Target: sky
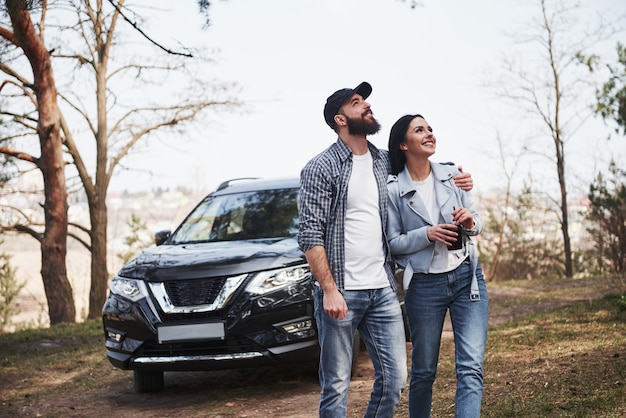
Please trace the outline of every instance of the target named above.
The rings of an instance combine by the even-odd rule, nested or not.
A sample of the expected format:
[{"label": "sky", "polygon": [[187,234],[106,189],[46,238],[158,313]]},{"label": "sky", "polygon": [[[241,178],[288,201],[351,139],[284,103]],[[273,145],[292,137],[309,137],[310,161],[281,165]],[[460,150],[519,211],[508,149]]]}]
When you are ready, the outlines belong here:
[{"label": "sky", "polygon": [[[112,191],[185,186],[206,194],[228,178],[297,176],[306,162],[334,142],[337,136],[325,123],[321,112],[327,97],[335,90],[368,81],[374,88],[368,101],[383,129],[369,138],[379,148],[387,148],[388,131],[395,120],[406,113],[421,113],[434,129],[438,142],[434,161],[452,161],[464,167],[475,178],[475,189],[485,191],[506,186],[497,138],[501,138],[509,167],[528,145],[538,141],[548,144],[544,154],[552,154],[549,142],[541,138],[539,125],[520,114],[520,110],[495,96],[493,82],[507,56],[522,57],[510,35],[533,23],[537,10],[536,1],[499,0],[422,0],[422,5],[411,9],[411,0],[214,0],[210,9],[211,26],[203,31],[195,0],[172,2],[161,0],[148,2],[163,10],[150,23],[160,29],[156,38],[161,42],[216,48],[215,61],[206,77],[238,82],[247,113],[218,114],[184,136],[155,145],[125,161],[137,170],[118,174],[110,185]],[[565,147],[574,177],[585,189],[596,171],[606,167],[611,156],[626,167],[626,142],[623,137],[607,140],[613,129],[602,122],[590,120]],[[545,155],[525,155],[514,174],[518,185],[531,173],[538,181],[555,177],[553,165]],[[626,2],[619,0],[587,0],[581,2],[588,23],[595,22],[596,13],[626,16]],[[625,31],[606,42],[607,52],[613,52],[618,40],[626,44]]]}]

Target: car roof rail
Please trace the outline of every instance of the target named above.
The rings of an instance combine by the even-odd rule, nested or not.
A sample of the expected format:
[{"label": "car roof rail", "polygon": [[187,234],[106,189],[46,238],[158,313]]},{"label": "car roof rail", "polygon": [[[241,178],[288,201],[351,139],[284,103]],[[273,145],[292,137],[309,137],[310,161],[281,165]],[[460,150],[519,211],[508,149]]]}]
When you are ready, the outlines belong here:
[{"label": "car roof rail", "polygon": [[257,177],[240,177],[242,178],[237,178],[231,179],[224,181],[217,187],[216,191],[219,191],[224,189],[228,187],[232,184],[236,182],[243,181],[256,180],[259,178]]}]

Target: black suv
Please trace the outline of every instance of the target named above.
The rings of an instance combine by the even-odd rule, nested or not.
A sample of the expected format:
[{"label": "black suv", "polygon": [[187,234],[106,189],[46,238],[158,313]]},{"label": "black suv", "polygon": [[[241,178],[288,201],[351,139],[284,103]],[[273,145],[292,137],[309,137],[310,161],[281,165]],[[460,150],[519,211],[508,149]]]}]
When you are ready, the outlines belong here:
[{"label": "black suv", "polygon": [[[162,231],[155,235],[156,247],[148,248],[121,269],[110,281],[108,297],[103,308],[103,322],[108,360],[117,368],[134,371],[134,391],[139,392],[156,392],[163,389],[164,371],[196,371],[292,364],[315,364],[320,356],[313,310],[313,291],[314,281],[305,258],[297,243],[299,178],[269,180],[245,179],[225,182],[201,201],[174,232]],[[356,367],[361,346],[358,332],[353,343],[353,373]]]},{"label": "black suv", "polygon": [[237,180],[224,183],[200,202],[173,233],[162,231],[155,235],[156,247],[148,248],[121,269],[110,281],[110,292],[102,311],[108,360],[116,367],[134,371],[134,388],[136,392],[154,392],[163,389],[163,371],[215,370],[238,367],[253,367],[291,363],[314,362],[320,357],[313,311],[313,279],[304,256],[297,243],[299,181],[295,179]]}]

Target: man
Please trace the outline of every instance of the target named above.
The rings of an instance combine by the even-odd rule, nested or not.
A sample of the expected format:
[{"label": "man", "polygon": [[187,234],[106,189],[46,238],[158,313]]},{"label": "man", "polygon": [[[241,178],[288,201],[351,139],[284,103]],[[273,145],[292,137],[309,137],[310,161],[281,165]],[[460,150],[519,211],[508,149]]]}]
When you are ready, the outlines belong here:
[{"label": "man", "polygon": [[[407,374],[405,334],[401,309],[397,296],[392,262],[385,235],[387,219],[387,196],[386,183],[390,168],[388,152],[378,149],[367,140],[367,136],[378,132],[381,126],[374,117],[367,99],[373,90],[369,83],[363,82],[353,89],[347,88],[338,90],[328,98],[323,111],[326,123],[338,134],[338,141],[308,162],[302,170],[300,182],[300,226],[298,240],[316,280],[315,293],[315,314],[321,351],[319,369],[321,392],[319,410],[320,417],[346,417],[352,358],[352,340],[357,329],[365,344],[372,360],[375,371],[375,379],[365,417],[392,417],[406,383]],[[465,174],[460,177],[461,183],[472,186],[471,175]]]}]

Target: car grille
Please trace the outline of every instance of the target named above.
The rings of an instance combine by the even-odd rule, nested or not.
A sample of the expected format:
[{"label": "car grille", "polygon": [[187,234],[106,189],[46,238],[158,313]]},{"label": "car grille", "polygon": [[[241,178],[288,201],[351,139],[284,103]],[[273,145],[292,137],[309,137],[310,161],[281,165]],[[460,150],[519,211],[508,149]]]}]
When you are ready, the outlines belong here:
[{"label": "car grille", "polygon": [[233,295],[237,292],[247,276],[246,274],[235,276],[229,276],[209,278],[182,280],[174,280],[162,282],[150,282],[149,285],[155,300],[164,314],[193,314],[215,312],[224,308]]},{"label": "car grille", "polygon": [[170,281],[164,283],[168,295],[173,305],[182,307],[185,306],[195,306],[213,303],[226,282],[226,277],[218,278],[195,280]]}]

